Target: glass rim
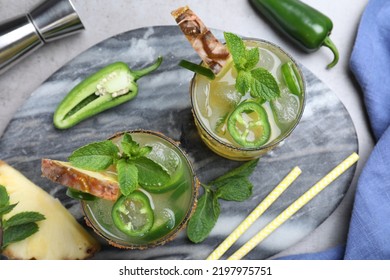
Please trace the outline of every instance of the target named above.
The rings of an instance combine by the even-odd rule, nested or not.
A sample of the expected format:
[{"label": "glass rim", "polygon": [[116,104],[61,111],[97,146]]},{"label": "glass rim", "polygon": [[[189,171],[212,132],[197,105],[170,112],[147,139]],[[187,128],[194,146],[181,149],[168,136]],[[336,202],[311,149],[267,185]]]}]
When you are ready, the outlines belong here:
[{"label": "glass rim", "polygon": [[[197,101],[194,101],[194,91],[195,79],[198,74],[194,73],[193,77],[190,84],[190,97],[192,110],[197,122],[207,134],[209,136],[219,144],[228,148],[234,150],[242,152],[246,152],[261,151],[273,147],[283,141],[289,136],[299,123],[302,117],[306,103],[306,81],[300,66],[291,55],[278,45],[269,41],[262,39],[247,37],[243,37],[243,41],[249,41],[258,42],[262,43],[267,44],[277,49],[289,58],[296,68],[299,74],[302,81],[302,100],[301,105],[299,109],[298,115],[293,125],[286,130],[282,137],[276,139],[265,145],[258,147],[251,148],[239,147],[223,141],[215,136],[215,133],[209,130],[204,124],[201,120],[196,109],[194,105]],[[200,65],[203,63],[201,60]]]},{"label": "glass rim", "polygon": [[93,221],[87,214],[86,206],[88,202],[81,201],[82,210],[84,214],[84,218],[88,226],[92,228],[96,234],[97,234],[107,241],[110,245],[122,249],[129,249],[127,250],[138,249],[143,250],[163,245],[173,240],[180,231],[184,229],[187,223],[191,217],[197,205],[197,199],[200,183],[197,177],[192,164],[186,152],[180,147],[178,142],[160,132],[150,130],[142,129],[135,129],[133,130],[127,130],[115,133],[107,139],[110,140],[120,136],[125,133],[134,134],[136,133],[141,134],[146,134],[153,135],[166,141],[173,145],[179,152],[182,155],[186,162],[190,172],[191,183],[191,187],[192,193],[188,208],[181,222],[171,231],[167,234],[160,238],[151,242],[143,244],[134,244],[127,242],[123,242],[115,241],[108,237],[104,232],[100,231]]}]

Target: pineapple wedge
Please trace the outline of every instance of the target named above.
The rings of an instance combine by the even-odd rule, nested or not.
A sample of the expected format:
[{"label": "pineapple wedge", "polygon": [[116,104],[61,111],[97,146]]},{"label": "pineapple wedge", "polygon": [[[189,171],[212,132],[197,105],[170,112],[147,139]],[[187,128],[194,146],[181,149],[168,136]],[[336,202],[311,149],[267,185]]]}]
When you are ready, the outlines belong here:
[{"label": "pineapple wedge", "polygon": [[38,222],[39,231],[26,239],[9,245],[3,250],[3,255],[11,259],[84,259],[90,257],[100,249],[100,245],[75,219],[62,205],[59,201],[51,196],[42,189],[31,182],[18,171],[2,161],[0,161],[0,184],[5,186],[10,197],[10,203],[19,203],[11,212],[4,217],[7,218],[23,211],[37,211],[44,215],[46,219],[42,221]]},{"label": "pineapple wedge", "polygon": [[73,167],[70,163],[66,162],[48,159],[42,159],[41,169],[43,176],[57,183],[80,191],[88,193],[100,198],[108,200],[116,201],[120,195],[119,184],[116,178],[113,174],[106,172],[95,172]]}]

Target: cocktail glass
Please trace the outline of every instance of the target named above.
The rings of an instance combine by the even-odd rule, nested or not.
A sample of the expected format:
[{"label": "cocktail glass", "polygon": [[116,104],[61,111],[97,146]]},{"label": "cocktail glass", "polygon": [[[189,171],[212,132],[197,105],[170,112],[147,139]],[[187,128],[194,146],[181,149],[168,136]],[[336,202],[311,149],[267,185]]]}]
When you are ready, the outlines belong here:
[{"label": "cocktail glass", "polygon": [[[195,74],[192,80],[190,88],[190,93],[192,108],[196,126],[201,138],[210,149],[219,155],[232,160],[248,160],[257,158],[274,148],[288,137],[292,132],[299,122],[304,111],[305,99],[305,84],[304,77],[299,66],[290,55],[278,46],[265,40],[253,39],[245,39],[244,41],[247,48],[259,48],[260,56],[260,60],[257,66],[264,68],[271,72],[279,85],[281,93],[281,97],[273,101],[267,101],[261,105],[265,109],[270,124],[271,132],[269,140],[261,146],[248,148],[241,145],[234,141],[228,131],[226,121],[230,114],[239,103],[252,98],[248,93],[243,97],[235,88],[235,80],[237,73],[232,62],[224,67],[221,73],[217,75],[216,79],[211,80],[199,74]],[[289,63],[294,71],[294,77],[299,86],[299,93],[292,93],[283,77],[281,68],[284,63]]]},{"label": "cocktail glass", "polygon": [[[118,229],[115,225],[111,214],[113,206],[115,202],[107,200],[101,199],[90,201],[82,201],[82,208],[84,212],[87,224],[94,229],[94,231],[105,239],[113,246],[125,249],[144,249],[162,245],[171,240],[184,228],[196,206],[196,200],[199,184],[189,160],[176,142],[160,133],[146,130],[133,130],[127,132],[141,147],[146,145],[153,147],[152,152],[147,156],[162,166],[171,176],[170,187],[168,191],[164,191],[160,193],[154,193],[146,191],[141,186],[139,190],[149,198],[151,207],[154,213],[154,222],[152,228],[142,236],[129,236]],[[119,133],[110,138],[113,141],[119,143],[124,133]]]}]

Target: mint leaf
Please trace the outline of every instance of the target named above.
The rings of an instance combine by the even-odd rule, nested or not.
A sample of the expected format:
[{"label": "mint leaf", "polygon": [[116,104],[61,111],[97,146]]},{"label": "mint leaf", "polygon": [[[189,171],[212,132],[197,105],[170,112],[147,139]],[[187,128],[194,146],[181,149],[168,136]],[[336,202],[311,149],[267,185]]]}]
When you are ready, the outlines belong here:
[{"label": "mint leaf", "polygon": [[227,183],[230,179],[239,177],[243,178],[247,178],[248,177],[252,174],[256,167],[259,160],[260,159],[256,159],[247,162],[232,170],[231,170],[223,175],[214,180],[209,183],[209,185],[212,185],[218,188],[219,187],[227,184]]},{"label": "mint leaf", "polygon": [[257,48],[253,48],[251,49],[246,51],[245,55],[246,57],[245,69],[247,70],[251,70],[258,64],[260,55],[259,53],[259,49]]},{"label": "mint leaf", "polygon": [[153,148],[149,146],[146,146],[142,147],[139,151],[138,155],[139,157],[143,157],[147,155],[151,152]]},{"label": "mint leaf", "polygon": [[118,174],[118,178],[120,189],[122,194],[126,196],[133,192],[137,187],[138,185],[138,172],[137,168],[134,164],[130,163],[128,163],[125,159],[121,159],[117,162],[116,166]]},{"label": "mint leaf", "polygon": [[0,208],[4,207],[9,205],[9,196],[5,187],[6,186],[0,185]]},{"label": "mint leaf", "polygon": [[133,158],[138,152],[139,150],[139,146],[136,142],[137,145],[134,145],[126,142],[122,142],[121,145],[122,145],[123,153],[129,157],[129,158]]},{"label": "mint leaf", "polygon": [[200,198],[198,201],[197,207],[193,215],[189,221],[187,228],[187,235],[190,240],[195,243],[202,242],[209,234],[215,225],[220,214],[220,206],[216,196],[211,190],[206,189],[204,194]]},{"label": "mint leaf", "polygon": [[2,216],[9,213],[10,212],[16,207],[17,203],[15,204],[9,205],[2,207],[0,207],[0,216]]},{"label": "mint leaf", "polygon": [[124,142],[123,144],[122,142],[122,147],[124,152],[128,157],[130,159],[136,159],[140,157],[146,156],[148,154],[152,151],[152,147],[147,146],[140,148],[138,143],[136,143],[136,145]]},{"label": "mint leaf", "polygon": [[148,158],[144,157],[141,157],[134,161],[135,166],[137,167],[138,171],[139,184],[143,186],[145,185],[150,186],[164,185],[165,184],[169,181],[170,177],[168,173],[158,164],[152,160]]},{"label": "mint leaf", "polygon": [[246,57],[246,48],[242,39],[238,36],[232,33],[226,32],[224,32],[224,36],[227,46],[228,49],[231,54],[236,68],[239,70],[245,69]]},{"label": "mint leaf", "polygon": [[129,159],[136,159],[140,157],[146,156],[148,154],[152,151],[152,147],[147,146],[140,148],[140,145],[132,139],[131,135],[130,135],[126,133],[123,137],[121,144],[122,146],[123,152],[127,155]]},{"label": "mint leaf", "polygon": [[30,223],[19,225],[13,226],[8,228],[3,231],[3,244],[2,248],[4,248],[10,244],[13,243],[23,240],[37,232],[39,228],[37,224],[33,222],[34,223]]},{"label": "mint leaf", "polygon": [[252,79],[250,72],[248,72],[241,70],[243,71],[239,71],[237,76],[236,81],[235,87],[238,92],[243,96],[249,91]]},{"label": "mint leaf", "polygon": [[238,72],[235,87],[240,94],[245,95],[249,90],[252,97],[256,99],[269,101],[280,97],[280,90],[278,84],[272,74],[267,70],[263,68],[255,68],[259,61],[260,54],[258,48],[247,49],[243,40],[238,36],[234,34],[225,32],[224,34],[227,46],[233,58],[233,61]]},{"label": "mint leaf", "polygon": [[121,143],[123,151],[129,158],[132,158],[138,154],[140,147],[139,149],[139,144],[133,140],[130,134],[126,133],[125,133],[122,139]]},{"label": "mint leaf", "polygon": [[223,183],[220,183],[217,192],[217,197],[225,200],[232,201],[238,201],[240,202],[245,200],[249,198],[252,194],[252,190],[253,186],[251,182],[246,178],[240,177],[233,177],[228,180],[224,180]]},{"label": "mint leaf", "polygon": [[267,70],[263,68],[258,68],[251,71],[251,74],[253,78],[250,85],[251,92],[251,96],[255,98],[260,97],[268,101],[280,97],[280,90],[278,85],[275,79],[271,73]]},{"label": "mint leaf", "polygon": [[118,157],[119,150],[117,146],[109,140],[100,142],[95,142],[82,147],[74,151],[68,159],[73,166],[84,169],[95,171],[99,171],[107,169]]},{"label": "mint leaf", "polygon": [[255,169],[259,160],[257,159],[245,163],[212,181],[207,185],[201,184],[205,190],[204,194],[199,198],[196,210],[189,221],[187,229],[187,235],[190,240],[195,243],[202,242],[209,234],[215,225],[220,214],[220,205],[218,199],[221,199],[233,201],[243,201],[251,197],[253,185],[248,178]]},{"label": "mint leaf", "polygon": [[45,219],[45,216],[37,212],[21,212],[6,220],[5,220],[3,225],[5,229],[8,228],[15,226],[31,223],[41,221]]},{"label": "mint leaf", "polygon": [[123,136],[122,141],[122,143],[137,144],[138,144],[138,143],[134,141],[129,133],[125,133]]}]

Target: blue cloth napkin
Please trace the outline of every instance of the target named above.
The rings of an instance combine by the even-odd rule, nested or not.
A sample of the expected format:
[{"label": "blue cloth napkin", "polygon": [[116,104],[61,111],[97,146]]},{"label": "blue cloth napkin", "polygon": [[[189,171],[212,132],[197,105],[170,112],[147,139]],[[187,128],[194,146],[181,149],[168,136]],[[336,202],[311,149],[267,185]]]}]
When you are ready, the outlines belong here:
[{"label": "blue cloth napkin", "polygon": [[318,253],[289,256],[282,259],[371,259],[390,259],[390,0],[370,0],[365,10],[360,23],[350,62],[350,67],[363,91],[365,104],[372,130],[377,142],[359,177],[346,246],[340,246]]}]

